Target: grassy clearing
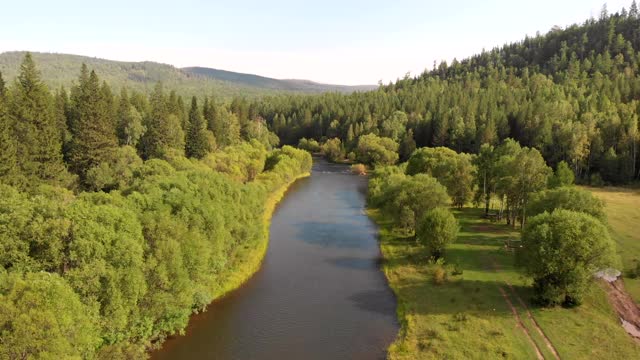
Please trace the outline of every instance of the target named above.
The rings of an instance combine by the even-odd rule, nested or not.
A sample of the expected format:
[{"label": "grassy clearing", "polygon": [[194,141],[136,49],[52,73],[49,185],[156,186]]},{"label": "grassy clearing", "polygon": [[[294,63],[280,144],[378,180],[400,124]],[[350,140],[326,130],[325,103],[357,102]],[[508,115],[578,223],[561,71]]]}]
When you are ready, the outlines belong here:
[{"label": "grassy clearing", "polygon": [[268,247],[269,239],[269,228],[271,219],[277,205],[281,200],[290,186],[299,179],[310,176],[310,173],[305,173],[296,177],[273,193],[269,195],[266,202],[263,216],[264,238],[255,246],[237,247],[229,266],[225,267],[225,273],[220,275],[222,280],[214,295],[214,300],[238,288],[253,276],[259,270]]},{"label": "grassy clearing", "polygon": [[627,276],[630,269],[635,269],[640,258],[640,190],[636,189],[614,188],[585,188],[604,201],[605,201],[611,233],[618,246],[618,253],[622,260],[623,266],[625,270],[625,288],[637,303],[640,303],[640,278],[632,279]]},{"label": "grassy clearing", "polygon": [[[390,224],[377,210],[370,210],[369,215],[380,225],[380,245],[385,260],[383,269],[398,299],[398,314],[402,327],[397,339],[390,347],[388,353],[390,359],[489,359],[498,358],[521,359],[536,359],[536,346],[546,359],[554,359],[553,355],[517,297],[523,301],[562,359],[615,359],[640,358],[640,349],[623,330],[607,301],[604,291],[596,285],[588,296],[584,305],[576,309],[538,309],[527,302],[531,295],[528,279],[515,268],[513,254],[504,249],[504,240],[519,238],[519,233],[506,225],[491,223],[481,218],[482,210],[466,209],[454,213],[462,225],[458,240],[446,253],[448,280],[440,286],[433,282],[433,269],[437,266],[428,264],[423,251],[411,238],[393,231]],[[529,336],[519,327],[515,317],[502,294],[501,289],[507,294]],[[460,275],[452,276],[453,264],[457,262],[464,272]]]}]

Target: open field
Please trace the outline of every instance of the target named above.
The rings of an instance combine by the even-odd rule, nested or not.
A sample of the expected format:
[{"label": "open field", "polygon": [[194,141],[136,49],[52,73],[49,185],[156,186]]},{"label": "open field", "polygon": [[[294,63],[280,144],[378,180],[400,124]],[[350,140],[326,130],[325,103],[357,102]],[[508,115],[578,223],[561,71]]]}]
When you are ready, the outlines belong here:
[{"label": "open field", "polygon": [[[443,285],[436,285],[433,279],[433,269],[438,265],[429,265],[421,248],[410,238],[392,231],[390,223],[375,209],[368,212],[379,225],[381,250],[385,259],[383,269],[398,299],[398,317],[403,327],[396,341],[389,349],[389,359],[432,359],[436,358],[467,359],[475,358],[548,359],[621,359],[640,358],[640,347],[624,332],[601,287],[595,284],[582,306],[575,309],[539,309],[529,303],[530,293],[529,280],[514,267],[514,255],[503,248],[505,240],[519,238],[519,233],[505,225],[492,223],[481,218],[482,210],[467,209],[454,212],[461,225],[458,241],[450,247],[446,255],[448,279]],[[452,275],[454,262],[464,271],[461,275]]]},{"label": "open field", "polygon": [[606,205],[608,220],[610,226],[611,234],[618,246],[617,251],[621,258],[623,264],[625,277],[625,286],[627,290],[637,303],[640,303],[640,278],[633,279],[629,277],[628,271],[636,268],[638,261],[640,261],[640,190],[614,187],[602,188],[593,188],[589,187],[588,190],[601,199],[605,201]]}]

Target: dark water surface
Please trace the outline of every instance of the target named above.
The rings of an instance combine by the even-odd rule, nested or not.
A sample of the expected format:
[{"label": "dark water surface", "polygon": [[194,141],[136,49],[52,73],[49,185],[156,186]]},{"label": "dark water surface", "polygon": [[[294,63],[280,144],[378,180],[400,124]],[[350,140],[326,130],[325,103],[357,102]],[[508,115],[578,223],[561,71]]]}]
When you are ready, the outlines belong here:
[{"label": "dark water surface", "polygon": [[162,349],[151,354],[153,359],[237,359],[242,360],[281,359],[384,359],[386,347],[393,341],[398,328],[395,316],[395,300],[378,265],[380,254],[378,249],[376,228],[364,213],[366,184],[365,178],[349,174],[347,166],[329,164],[320,159],[314,159],[312,177],[295,182],[278,206],[271,223],[269,248],[261,270],[241,288],[209,306],[207,312],[193,317],[185,335],[167,340]]}]

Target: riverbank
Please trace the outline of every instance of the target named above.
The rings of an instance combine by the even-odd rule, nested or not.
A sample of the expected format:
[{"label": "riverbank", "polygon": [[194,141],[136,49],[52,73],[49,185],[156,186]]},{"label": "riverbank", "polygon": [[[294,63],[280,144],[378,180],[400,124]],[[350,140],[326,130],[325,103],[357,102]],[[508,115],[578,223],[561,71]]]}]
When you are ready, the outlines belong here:
[{"label": "riverbank", "polygon": [[[448,279],[441,284],[434,282],[434,270],[438,265],[428,265],[424,252],[412,238],[394,231],[391,222],[375,209],[369,209],[368,214],[380,227],[379,241],[383,259],[383,271],[398,300],[397,315],[402,328],[395,341],[388,349],[388,359],[422,359],[445,358],[463,359],[480,358],[551,359],[585,359],[640,358],[640,348],[624,331],[601,286],[595,283],[582,306],[573,309],[533,307],[528,300],[531,296],[530,281],[514,267],[514,253],[504,250],[504,241],[520,237],[518,232],[505,225],[489,222],[481,218],[482,210],[476,209],[455,210],[454,214],[460,223],[461,229],[456,243],[451,245],[445,257],[449,265],[445,265]],[[462,273],[454,276],[454,262]]]},{"label": "riverbank", "polygon": [[310,172],[306,172],[295,177],[293,179],[270,194],[266,200],[262,219],[263,223],[263,239],[254,247],[238,247],[230,264],[221,275],[222,280],[214,293],[214,301],[237,289],[252,277],[260,268],[267,251],[269,242],[269,232],[270,222],[277,205],[283,198],[290,186],[300,179],[311,176]]},{"label": "riverbank", "polygon": [[640,217],[640,190],[632,188],[614,187],[597,188],[591,187],[584,187],[584,189],[590,191],[597,197],[604,201],[612,238],[617,242],[617,251],[622,261],[623,268],[622,270],[626,289],[638,305],[640,302],[640,233],[637,228]]}]

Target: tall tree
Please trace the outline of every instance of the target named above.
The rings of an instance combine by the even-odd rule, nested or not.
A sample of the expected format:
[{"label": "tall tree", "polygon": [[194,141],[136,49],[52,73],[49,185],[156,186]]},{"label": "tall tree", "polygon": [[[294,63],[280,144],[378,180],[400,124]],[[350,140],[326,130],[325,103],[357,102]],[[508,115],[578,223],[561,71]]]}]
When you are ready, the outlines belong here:
[{"label": "tall tree", "polygon": [[21,65],[19,74],[10,93],[8,108],[8,121],[13,124],[16,141],[16,155],[19,160],[19,167],[21,172],[29,181],[40,180],[51,183],[68,185],[70,180],[62,159],[62,145],[52,107],[52,99],[48,89],[42,80],[30,53],[27,53]]},{"label": "tall tree", "polygon": [[2,151],[0,151],[0,182],[11,184],[16,182],[17,169],[16,146],[12,123],[7,115],[6,102],[6,92],[3,79],[0,72],[0,144],[2,144]]},{"label": "tall tree", "polygon": [[197,98],[194,96],[191,103],[191,108],[189,114],[189,120],[187,128],[186,141],[186,157],[203,158],[211,149],[207,137],[205,125],[202,114],[201,114],[197,104]]},{"label": "tall tree", "polygon": [[72,170],[84,178],[87,171],[105,161],[109,160],[118,144],[115,131],[112,108],[113,100],[109,89],[105,85],[101,87],[99,79],[95,71],[91,71],[87,79],[84,70],[79,79],[79,84],[73,94],[72,103],[74,110],[75,118],[71,130],[73,137],[71,141],[69,160]]},{"label": "tall tree", "polygon": [[184,133],[182,129],[180,118],[176,115],[171,113],[167,98],[164,93],[162,83],[157,83],[150,97],[150,111],[146,118],[145,123],[146,131],[141,140],[142,153],[145,158],[159,158],[166,154],[167,150],[172,149],[180,151],[184,151]]}]

